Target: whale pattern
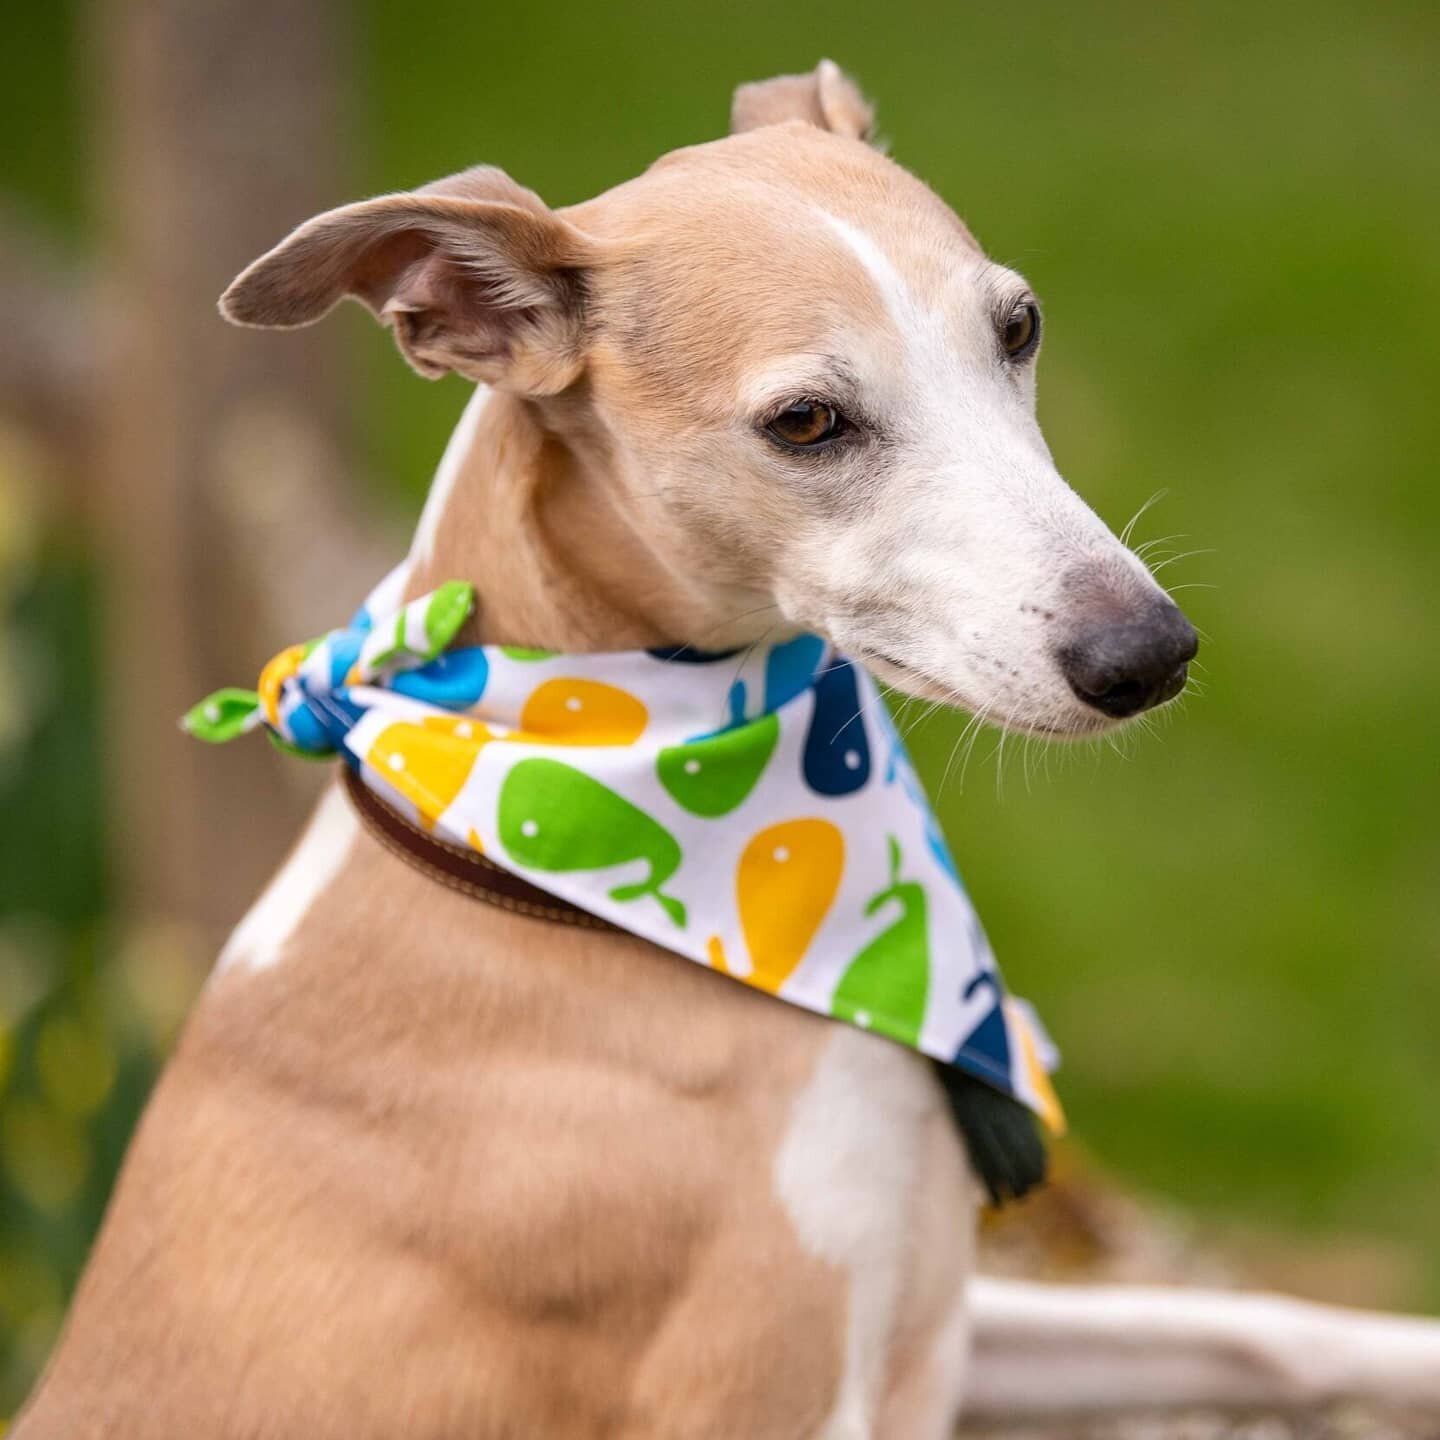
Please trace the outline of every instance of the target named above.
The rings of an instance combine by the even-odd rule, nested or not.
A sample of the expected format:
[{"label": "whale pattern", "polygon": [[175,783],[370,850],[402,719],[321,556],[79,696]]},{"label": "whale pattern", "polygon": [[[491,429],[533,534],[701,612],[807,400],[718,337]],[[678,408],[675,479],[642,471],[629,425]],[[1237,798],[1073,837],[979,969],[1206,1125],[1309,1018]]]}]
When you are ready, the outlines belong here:
[{"label": "whale pattern", "polygon": [[391,681],[391,688],[403,695],[449,709],[467,708],[478,703],[485,691],[489,676],[489,664],[484,650],[477,646],[445,653],[421,668],[398,673]]},{"label": "whale pattern", "polygon": [[423,826],[429,830],[456,799],[468,779],[482,746],[496,736],[481,722],[468,717],[439,714],[426,716],[422,722],[398,721],[388,725],[373,739],[364,761],[384,778],[386,783],[415,806]]},{"label": "whale pattern", "polygon": [[623,903],[652,896],[678,929],[686,925],[686,909],[682,902],[661,889],[680,866],[683,852],[674,837],[655,819],[594,778],[565,763],[543,757],[522,758],[505,775],[498,802],[498,829],[502,845],[516,863],[533,869],[554,872],[599,870],[644,860],[650,871],[643,881],[618,885],[607,891],[612,900]]},{"label": "whale pattern", "polygon": [[623,689],[604,682],[575,677],[560,677],[543,682],[530,694],[521,712],[521,730],[526,738],[545,743],[581,746],[630,745],[640,738],[648,722],[648,711],[642,702]]},{"label": "whale pattern", "polygon": [[913,1046],[918,1042],[927,1002],[930,970],[927,897],[920,883],[900,880],[902,857],[898,840],[889,837],[891,884],[872,897],[864,911],[871,917],[890,904],[901,907],[893,922],[856,956],[842,977],[832,1001],[832,1014]]},{"label": "whale pattern", "polygon": [[862,788],[869,780],[871,769],[870,752],[854,666],[845,660],[837,660],[814,678],[814,708],[804,747],[803,772],[806,783],[818,793],[828,796],[848,795]]},{"label": "whale pattern", "polygon": [[657,758],[657,772],[662,784],[677,804],[693,814],[714,820],[731,812],[751,793],[769,762],[779,738],[779,718],[770,713],[754,721],[676,746],[662,749]]},{"label": "whale pattern", "polygon": [[[735,879],[736,897],[743,935],[751,964],[748,982],[771,993],[777,992],[801,962],[831,907],[839,888],[845,860],[843,833],[827,820],[804,818],[778,823],[755,834],[742,853]],[[719,946],[711,945],[711,960],[724,955]]]}]

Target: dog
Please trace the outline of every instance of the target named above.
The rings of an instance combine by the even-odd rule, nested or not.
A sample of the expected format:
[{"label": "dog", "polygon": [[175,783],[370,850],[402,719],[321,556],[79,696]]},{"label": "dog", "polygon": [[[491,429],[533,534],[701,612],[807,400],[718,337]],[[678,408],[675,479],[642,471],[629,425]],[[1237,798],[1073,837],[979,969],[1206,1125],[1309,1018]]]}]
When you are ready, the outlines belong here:
[{"label": "dog", "polygon": [[[1202,1404],[1302,1407],[1345,1394],[1440,1407],[1440,1326],[1257,1297],[1079,1289],[979,1280],[972,1275],[977,1186],[931,1068],[911,1051],[678,962],[634,935],[554,925],[473,901],[396,860],[337,785],[327,792],[294,851],[231,938],[142,1120],[56,1353],[14,1433],[17,1440],[92,1437],[755,1437],[945,1437],[961,1414],[1017,1419]],[[349,295],[372,309],[422,376],[458,372],[478,387],[447,449],[413,542],[406,595],[463,575],[479,590],[474,640],[581,652],[672,644],[742,648],[766,634],[816,630],[895,688],[1043,737],[1100,735],[1176,694],[1196,645],[1193,629],[1150,574],[1058,475],[1033,414],[1041,313],[1023,277],[989,260],[950,207],[871,145],[872,110],[846,75],[826,61],[814,72],[741,87],[729,137],[669,154],[638,178],[561,213],[490,167],[319,215],[244,272],[222,299],[225,316],[245,326],[307,326]]]}]

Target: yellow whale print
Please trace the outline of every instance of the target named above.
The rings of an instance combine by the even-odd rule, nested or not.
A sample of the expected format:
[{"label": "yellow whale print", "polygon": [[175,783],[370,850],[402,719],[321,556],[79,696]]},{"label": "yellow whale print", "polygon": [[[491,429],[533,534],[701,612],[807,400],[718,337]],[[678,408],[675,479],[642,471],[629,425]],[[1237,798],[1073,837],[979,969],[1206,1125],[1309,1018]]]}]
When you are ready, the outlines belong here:
[{"label": "yellow whale print", "polygon": [[[836,897],[844,865],[844,836],[834,824],[816,819],[802,819],[779,823],[755,834],[743,852],[736,873],[736,895],[743,933],[752,966],[748,982],[771,993],[777,992],[801,961]],[[718,937],[706,947],[713,966],[728,970]]]},{"label": "yellow whale print", "polygon": [[646,706],[627,691],[602,682],[572,677],[560,677],[541,683],[527,699],[521,716],[520,731],[528,738],[547,743],[575,746],[618,746],[634,744],[649,722]]},{"label": "yellow whale print", "polygon": [[451,805],[462,790],[484,745],[499,737],[483,723],[467,716],[431,715],[421,723],[399,722],[386,726],[375,739],[366,756],[366,763],[385,777],[387,783],[415,805],[424,828],[432,829],[441,814]]}]

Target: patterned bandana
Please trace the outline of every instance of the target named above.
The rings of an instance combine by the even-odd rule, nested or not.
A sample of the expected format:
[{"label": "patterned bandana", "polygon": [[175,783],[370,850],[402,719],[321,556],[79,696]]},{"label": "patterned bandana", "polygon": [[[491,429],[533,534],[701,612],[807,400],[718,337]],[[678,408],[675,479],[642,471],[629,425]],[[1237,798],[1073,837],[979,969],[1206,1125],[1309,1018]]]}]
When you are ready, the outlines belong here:
[{"label": "patterned bandana", "polygon": [[542,889],[670,950],[804,1008],[864,1027],[966,1071],[1030,1106],[1057,1133],[1064,1121],[1047,1073],[1056,1056],[1028,1005],[1006,994],[988,943],[885,704],[868,675],[811,634],[722,656],[686,649],[571,655],[512,647],[448,648],[473,607],[473,587],[456,581],[401,607],[402,571],[380,585],[348,627],[280,653],[262,671],[257,691],[221,690],[195,707],[182,722],[198,738],[220,743],[262,725],[278,746],[309,757],[343,756],[375,793],[426,832],[476,851]]}]

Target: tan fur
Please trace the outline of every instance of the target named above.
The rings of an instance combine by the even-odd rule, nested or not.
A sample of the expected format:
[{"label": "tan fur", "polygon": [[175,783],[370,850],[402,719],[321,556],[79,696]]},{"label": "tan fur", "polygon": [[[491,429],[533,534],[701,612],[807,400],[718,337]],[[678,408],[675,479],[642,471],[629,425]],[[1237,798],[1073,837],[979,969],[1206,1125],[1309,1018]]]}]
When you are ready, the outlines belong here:
[{"label": "tan fur", "polygon": [[510,916],[441,890],[365,839],[344,877],[308,914],[284,962],[262,976],[227,970],[210,987],[143,1123],[56,1362],[22,1435],[290,1435],[381,1436],[812,1434],[825,1414],[837,1380],[845,1300],[839,1276],[803,1254],[770,1192],[768,1162],[785,1121],[784,1097],[802,1084],[826,1025],[624,937],[601,937]]},{"label": "tan fur", "polygon": [[740,86],[732,104],[731,129],[736,133],[797,119],[852,139],[869,140],[873,129],[874,111],[853,82],[832,61],[822,60],[813,72],[805,75],[784,76]]}]

